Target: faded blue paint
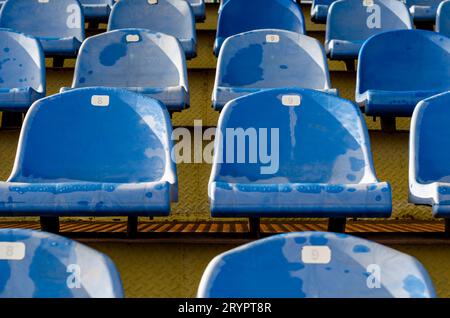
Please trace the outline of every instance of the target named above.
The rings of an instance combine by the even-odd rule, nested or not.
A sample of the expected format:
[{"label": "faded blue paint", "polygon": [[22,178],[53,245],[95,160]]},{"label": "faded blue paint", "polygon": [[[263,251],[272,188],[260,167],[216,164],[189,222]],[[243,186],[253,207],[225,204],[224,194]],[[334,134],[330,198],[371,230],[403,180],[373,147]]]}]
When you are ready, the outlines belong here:
[{"label": "faded blue paint", "polygon": [[394,30],[413,29],[413,24],[407,8],[403,2],[396,0],[373,0],[373,5],[369,6],[362,1],[348,0],[334,1],[329,7],[327,20],[325,40],[325,47],[327,54],[331,59],[338,60],[348,60],[357,59],[362,45],[367,39],[374,35],[379,33]]},{"label": "faded blue paint", "polygon": [[[42,2],[31,0],[20,1],[9,1],[5,3],[0,13],[0,27],[12,29],[36,37],[40,42],[46,55],[76,56],[78,50],[85,37],[83,12],[79,2],[76,0],[63,0]],[[23,12],[30,12],[26,19],[23,18]]]},{"label": "faded blue paint", "polygon": [[[279,297],[296,298],[382,298],[437,297],[429,275],[420,263],[414,258],[385,246],[349,235],[320,232],[300,232],[273,236],[244,245],[219,255],[210,262],[203,275],[198,291],[198,297],[219,298],[275,298]],[[315,264],[303,262],[302,249],[311,245],[315,246],[319,245],[328,247],[331,252],[330,263]],[[371,278],[368,270],[375,263],[381,270],[381,288],[371,288],[367,281]],[[364,252],[360,252],[360,246],[364,248]]]},{"label": "faded blue paint", "polygon": [[[119,274],[113,262],[106,256],[88,247],[66,238],[48,233],[21,229],[0,229],[0,242],[24,243],[25,249],[24,259],[12,260],[0,259],[0,298],[85,298],[89,297],[100,298],[122,298],[124,294]],[[80,276],[75,277],[79,283],[79,287],[69,285],[68,281],[72,282],[71,265],[80,268]]]},{"label": "faded blue paint", "polygon": [[[89,87],[113,87],[124,88],[159,100],[171,111],[180,111],[189,107],[190,102],[186,61],[181,46],[175,38],[171,36],[140,29],[125,29],[108,32],[90,37],[82,45],[77,61],[72,88]],[[62,91],[66,91],[70,88],[63,88]]]},{"label": "faded blue paint", "polygon": [[[221,114],[219,121],[214,161],[209,186],[209,195],[212,216],[217,217],[352,217],[388,217],[392,209],[390,186],[384,182],[379,182],[375,175],[370,151],[368,134],[363,117],[357,106],[349,101],[318,91],[302,89],[284,89],[267,90],[236,99],[227,104]],[[246,142],[243,149],[233,134],[227,134],[228,129],[238,129],[255,129],[278,130],[278,140],[274,140],[278,145],[279,165],[272,173],[263,173],[261,168],[266,168],[271,164],[256,158],[256,163],[239,163],[237,153],[250,153],[250,143]],[[282,105],[283,96],[298,96],[301,101],[299,107]],[[255,152],[260,153],[262,143],[267,143],[267,148],[272,149],[270,136],[267,140],[260,141]],[[349,180],[348,174],[354,176]]]},{"label": "faded blue paint", "polygon": [[146,0],[134,0],[132,1],[120,1],[116,3],[112,9],[108,25],[108,31],[130,28],[135,28],[146,29],[154,33],[162,33],[173,36],[178,39],[188,59],[196,56],[196,50],[197,40],[195,28],[195,18],[189,3],[185,1],[173,0],[166,0],[151,4]]},{"label": "faded blue paint", "polygon": [[[322,90],[337,95],[337,91],[331,88],[330,77],[325,53],[323,47],[316,39],[300,34],[283,30],[263,29],[238,34],[230,37],[225,41],[218,60],[216,76],[213,94],[213,106],[215,110],[222,110],[226,103],[236,98],[267,89],[276,88],[287,88],[292,87]],[[274,40],[270,41],[270,37],[279,38]]]},{"label": "faded blue paint", "polygon": [[[177,200],[177,179],[175,165],[171,159],[170,150],[172,146],[170,138],[172,130],[168,113],[165,107],[158,101],[126,90],[107,88],[83,88],[48,97],[35,103],[28,113],[23,128],[14,170],[7,182],[0,182],[0,215],[40,215],[45,212],[57,215],[168,215],[170,211],[170,203]],[[107,96],[110,104],[99,107],[92,105],[93,96]]]},{"label": "faded blue paint", "polygon": [[[450,90],[450,63],[448,63],[450,56],[450,38],[446,37],[435,32],[415,29],[417,30],[401,30],[385,32],[373,36],[363,44],[359,57],[356,90],[356,100],[360,105],[365,107],[365,114],[372,116],[411,116],[417,103],[431,96]],[[389,58],[380,59],[380,54]]]}]

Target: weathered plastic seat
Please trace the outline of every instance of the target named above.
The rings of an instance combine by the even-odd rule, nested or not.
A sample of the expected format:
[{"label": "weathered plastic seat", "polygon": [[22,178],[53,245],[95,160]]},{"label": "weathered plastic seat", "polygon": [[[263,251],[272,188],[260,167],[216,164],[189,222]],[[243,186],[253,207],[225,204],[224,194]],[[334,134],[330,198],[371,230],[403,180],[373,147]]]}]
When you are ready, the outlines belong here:
[{"label": "weathered plastic seat", "polygon": [[227,104],[220,115],[214,160],[209,185],[209,197],[212,217],[246,217],[250,218],[273,217],[309,217],[324,218],[367,217],[389,217],[392,209],[390,184],[377,180],[373,167],[368,134],[364,120],[357,106],[351,102],[329,94],[313,90],[292,88],[267,90],[236,99]]},{"label": "weathered plastic seat", "polygon": [[450,168],[449,164],[450,156],[450,144],[449,140],[450,128],[448,124],[450,119],[450,92],[446,92],[429,98],[422,101],[418,104],[415,110],[411,121],[410,138],[409,184],[409,201],[416,204],[423,205],[423,204],[432,206],[433,215],[437,217],[450,217]]},{"label": "weathered plastic seat", "polygon": [[114,264],[107,256],[73,240],[49,233],[23,229],[0,229],[0,298],[120,298],[124,297],[120,276]]},{"label": "weathered plastic seat", "polygon": [[[121,29],[104,33],[88,38],[82,45],[76,66],[72,88],[103,86],[123,88],[152,97],[159,100],[171,111],[181,111],[189,106],[189,93],[186,62],[183,50],[175,37],[160,33],[155,33],[141,29]],[[68,89],[63,87],[63,91]]]},{"label": "weathered plastic seat", "polygon": [[305,24],[303,14],[299,6],[291,0],[253,0],[239,1],[233,0],[225,3],[219,13],[216,37],[214,48],[214,53],[217,57],[224,42],[227,38],[240,33],[260,29],[280,29],[305,34]]},{"label": "weathered plastic seat", "polygon": [[443,1],[439,6],[437,11],[436,22],[436,31],[448,37],[450,37],[450,0],[446,0],[448,1]]},{"label": "weathered plastic seat", "polygon": [[135,0],[131,1],[119,1],[114,6],[111,13],[108,26],[108,31],[129,28],[136,28],[147,29],[153,32],[159,32],[174,36],[180,41],[187,58],[192,58],[196,56],[196,45],[197,41],[195,27],[195,18],[191,7],[186,1],[172,0],[159,0],[151,3],[147,0]]},{"label": "weathered plastic seat", "polygon": [[45,60],[41,45],[35,38],[12,30],[4,29],[0,29],[0,111],[8,111],[23,112],[27,110],[33,102],[45,96],[46,91],[45,74]]},{"label": "weathered plastic seat", "polygon": [[361,46],[367,39],[376,34],[387,31],[403,29],[412,29],[413,25],[407,8],[401,1],[395,0],[371,0],[366,2],[359,0],[340,0],[332,3],[330,7],[326,29],[326,38],[325,47],[327,54],[331,59],[344,60],[353,60],[357,59]]},{"label": "weathered plastic seat", "polygon": [[46,55],[53,56],[64,56],[71,57],[76,56],[78,50],[85,36],[84,31],[84,19],[80,3],[76,0],[48,0],[44,1],[38,0],[8,0],[4,5],[0,14],[0,27],[8,28],[31,35],[37,38],[40,42]]},{"label": "weathered plastic seat", "polygon": [[315,39],[298,33],[281,30],[255,30],[230,37],[225,41],[219,57],[213,94],[213,106],[215,110],[221,110],[227,102],[238,97],[263,90],[273,88],[296,87],[321,90],[336,94],[336,90],[331,88],[326,56],[322,45]]},{"label": "weathered plastic seat", "polygon": [[410,116],[418,102],[428,97],[450,90],[450,38],[446,37],[435,32],[420,30],[397,30],[378,34],[370,38],[362,47],[359,57],[356,90],[356,101],[365,107],[366,114],[372,116],[391,117]]},{"label": "weathered plastic seat", "polygon": [[170,213],[170,202],[177,200],[177,178],[175,165],[170,157],[171,145],[171,127],[169,115],[164,105],[154,99],[125,90],[108,88],[83,88],[51,96],[34,103],[27,114],[22,130],[13,171],[7,182],[0,182],[0,216],[36,216],[47,217],[70,216],[166,216]]},{"label": "weathered plastic seat", "polygon": [[394,298],[435,298],[436,294],[431,279],[423,266],[415,258],[385,246],[363,239],[347,235],[321,232],[300,232],[273,236],[244,245],[219,255],[210,262],[203,275],[198,291],[198,297],[205,298]]}]

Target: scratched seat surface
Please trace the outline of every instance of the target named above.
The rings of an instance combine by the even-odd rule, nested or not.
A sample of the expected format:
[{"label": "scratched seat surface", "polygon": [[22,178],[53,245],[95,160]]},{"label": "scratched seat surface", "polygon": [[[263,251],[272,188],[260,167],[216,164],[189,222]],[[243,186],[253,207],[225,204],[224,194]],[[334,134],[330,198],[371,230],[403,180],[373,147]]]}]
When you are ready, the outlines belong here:
[{"label": "scratched seat surface", "polygon": [[412,17],[415,22],[433,22],[435,21],[437,9],[442,0],[405,0],[405,3],[409,9],[410,13]]},{"label": "scratched seat surface", "polygon": [[43,51],[38,41],[33,37],[7,29],[0,29],[0,110],[7,111],[24,111],[28,109],[33,102],[45,96],[46,88],[45,73],[45,60]]},{"label": "scratched seat surface", "polygon": [[245,96],[229,102],[222,111],[219,121],[215,155],[209,185],[209,197],[212,217],[388,217],[392,209],[390,185],[376,178],[373,166],[367,129],[359,109],[350,101],[322,92],[304,89],[273,89]]},{"label": "scratched seat surface", "polygon": [[223,5],[219,13],[218,17],[216,37],[214,45],[214,54],[218,56],[224,41],[229,37],[244,32],[260,29],[278,29],[291,31],[305,34],[305,23],[303,14],[299,6],[291,0],[250,0],[242,1],[230,0]]},{"label": "scratched seat surface", "polygon": [[192,58],[196,56],[196,50],[197,40],[195,26],[195,18],[191,7],[186,1],[172,0],[159,0],[155,3],[151,3],[147,0],[136,0],[132,1],[120,1],[115,4],[111,12],[108,27],[108,31],[127,28],[136,28],[147,29],[153,32],[159,32],[174,36],[179,40],[183,48],[187,58]]},{"label": "scratched seat surface", "polygon": [[[359,59],[356,88],[356,101],[365,107],[366,115],[377,116],[410,116],[418,102],[433,95],[450,90],[450,63],[448,63],[450,56],[450,38],[434,32],[421,30],[398,30],[381,33],[372,37],[362,46]],[[380,56],[387,56],[390,58],[380,58]]]},{"label": "scratched seat surface", "polygon": [[432,298],[436,297],[432,282],[424,267],[413,257],[377,243],[348,235],[320,232],[301,232],[273,236],[241,246],[219,255],[210,262],[203,275],[198,291],[198,297],[207,298],[282,298],[421,298]]},{"label": "scratched seat surface", "polygon": [[213,94],[213,106],[215,110],[221,110],[227,102],[235,98],[266,89],[273,88],[296,87],[323,90],[335,94],[336,90],[331,89],[330,79],[326,57],[322,44],[312,37],[293,32],[281,30],[268,29],[246,32],[230,37],[225,41],[217,63],[217,69]]},{"label": "scratched seat surface", "polygon": [[[88,38],[82,45],[76,64],[72,88],[103,86],[125,88],[138,93],[144,94],[159,100],[171,111],[181,111],[189,106],[189,93],[186,62],[182,48],[176,38],[162,33],[155,33],[142,29],[122,29],[104,33]],[[63,91],[68,89],[63,87]]]},{"label": "scratched seat surface", "polygon": [[87,18],[97,18],[99,19],[104,18],[102,19],[108,18],[112,8],[115,2],[114,0],[79,0],[82,6],[84,15]]},{"label": "scratched seat surface", "polygon": [[[85,37],[84,30],[84,19],[80,3],[76,0],[50,0],[46,1],[34,0],[8,0],[4,5],[0,14],[0,27],[13,29],[36,37],[40,42],[46,55],[75,56],[81,44]],[[24,18],[24,12],[33,12]]]},{"label": "scratched seat surface", "polygon": [[401,1],[395,0],[376,0],[370,1],[368,5],[364,1],[356,0],[341,0],[335,2],[330,6],[326,29],[326,33],[325,48],[328,56],[332,59],[344,60],[347,59],[357,59],[362,44],[370,37],[378,33],[392,30],[405,29],[412,29],[413,25],[407,8]]},{"label": "scratched seat surface", "polygon": [[113,262],[105,255],[95,250],[77,242],[60,236],[44,232],[22,229],[0,229],[0,298],[120,298],[124,296],[120,276]]},{"label": "scratched seat surface", "polygon": [[0,215],[8,216],[31,215],[67,216],[160,215],[168,215],[170,211],[170,202],[177,200],[177,179],[175,166],[170,157],[171,141],[171,125],[167,109],[158,101],[126,90],[107,88],[85,88],[71,91],[41,99],[32,106],[26,116],[19,141],[18,152],[13,170],[7,182],[0,182]]},{"label": "scratched seat surface", "polygon": [[448,138],[450,131],[448,124],[450,117],[450,91],[424,100],[418,104],[414,112],[411,123],[410,138],[410,147],[409,200],[414,203],[431,205],[434,215],[438,217],[448,217],[450,214],[450,171],[448,163],[450,159],[449,144]]},{"label": "scratched seat surface", "polygon": [[446,0],[448,1],[443,1],[439,6],[437,11],[436,22],[436,31],[448,37],[450,37],[450,0]]},{"label": "scratched seat surface", "polygon": [[310,16],[311,14],[311,20],[315,23],[324,24],[327,22],[327,18],[328,12],[330,5],[336,0],[313,0],[312,2]]}]

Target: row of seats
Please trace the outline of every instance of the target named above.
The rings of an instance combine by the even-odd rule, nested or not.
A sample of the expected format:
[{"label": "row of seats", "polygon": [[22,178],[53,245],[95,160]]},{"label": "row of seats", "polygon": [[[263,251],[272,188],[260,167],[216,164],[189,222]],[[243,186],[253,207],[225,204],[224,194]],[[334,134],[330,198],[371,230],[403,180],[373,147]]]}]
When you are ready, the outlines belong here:
[{"label": "row of seats", "polygon": [[[204,298],[352,298],[435,298],[436,294],[431,278],[421,263],[412,257],[385,246],[363,239],[347,235],[319,232],[304,232],[275,236],[244,245],[219,255],[213,259],[205,270],[199,285],[197,297]],[[0,229],[0,298],[120,298],[124,296],[120,275],[113,262],[106,256],[84,245],[63,237],[43,232],[19,229]]]},{"label": "row of seats", "polygon": [[[42,46],[46,56],[75,57],[85,37],[83,10],[78,0],[52,0],[48,1],[32,0],[7,0],[0,11],[0,28],[10,29],[36,37]],[[141,28],[174,36],[180,41],[187,58],[192,58],[196,56],[196,38],[194,14],[188,2],[177,0],[161,0],[153,2],[146,0],[135,0],[131,1],[120,1],[115,4],[111,11],[108,26],[108,31],[126,28]],[[34,12],[28,17],[23,19],[23,12]]]},{"label": "row of seats", "polygon": [[[442,0],[404,0],[403,2],[406,6],[414,21],[417,22],[429,22],[434,23],[437,15],[439,5],[444,1]],[[334,0],[313,0],[311,8],[311,18],[313,22],[318,23],[328,23],[329,14],[332,4],[338,1]],[[364,3],[368,5],[372,3],[372,0],[361,0],[360,3]]]},{"label": "row of seats", "polygon": [[[450,49],[450,38],[430,31],[416,30],[400,30],[381,33],[370,38],[364,45],[360,53],[357,76],[356,101],[364,108],[367,115],[376,116],[410,116],[419,100],[450,90],[450,67],[448,60]],[[189,92],[186,63],[180,43],[174,37],[141,29],[120,29],[91,37],[84,41],[77,60],[72,88],[100,86],[125,88],[161,100],[171,112],[189,108]],[[338,93],[331,86],[325,51],[317,40],[302,34],[281,30],[257,30],[238,34],[227,39],[219,57],[213,95],[213,108],[220,111],[227,102],[244,95],[270,88],[299,87],[319,90],[334,94]],[[0,30],[3,47],[0,53],[3,57],[0,72],[1,88],[0,110],[13,111],[25,111],[35,101],[45,95],[45,59],[39,45],[32,37],[8,30]],[[380,54],[387,55],[390,59],[379,59]]]},{"label": "row of seats", "polygon": [[[117,0],[78,0],[82,8],[83,15],[86,19],[103,20],[107,20],[114,5]],[[194,14],[195,18],[197,22],[203,22],[206,18],[206,8],[204,0],[186,0],[190,5]],[[0,10],[3,5],[7,0],[0,0]],[[155,3],[158,1],[154,1]]]},{"label": "row of seats", "polygon": [[[372,161],[368,133],[361,113],[354,103],[326,93],[313,90],[283,88],[256,93],[230,101],[221,112],[216,139],[216,148],[209,187],[209,195],[212,217],[389,217],[392,209],[390,184],[377,180]],[[178,200],[176,167],[171,157],[172,143],[172,129],[166,107],[157,100],[125,90],[109,88],[84,88],[76,89],[39,100],[30,108],[23,125],[14,168],[7,182],[0,182],[0,215],[13,216],[47,215],[58,216],[167,216],[170,212],[170,203]],[[447,110],[450,92],[424,100],[416,109],[411,129],[412,153],[418,152],[411,161],[411,176],[418,176],[411,183],[412,202],[419,204],[432,204],[436,216],[449,216],[448,184],[450,172],[445,163],[448,158],[446,150],[450,114]],[[257,139],[247,142],[252,136]]]}]

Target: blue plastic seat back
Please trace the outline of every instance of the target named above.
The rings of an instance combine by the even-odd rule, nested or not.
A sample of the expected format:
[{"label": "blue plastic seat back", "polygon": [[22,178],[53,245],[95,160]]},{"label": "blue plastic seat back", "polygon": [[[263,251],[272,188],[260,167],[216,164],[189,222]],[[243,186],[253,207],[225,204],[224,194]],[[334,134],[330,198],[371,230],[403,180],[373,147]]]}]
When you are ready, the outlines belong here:
[{"label": "blue plastic seat back", "polygon": [[34,38],[30,36],[10,30],[4,29],[0,29],[0,89],[4,88],[7,89],[27,87],[31,87],[37,92],[45,92],[45,58],[41,47],[38,41]]},{"label": "blue plastic seat back", "polygon": [[171,36],[159,33],[153,33],[147,30],[139,29],[122,29],[104,33],[89,38],[83,43],[77,60],[74,79],[72,87],[83,87],[96,86],[146,88],[150,87],[157,88],[162,88],[174,86],[186,86],[185,63],[184,53],[177,40]]},{"label": "blue plastic seat back", "polygon": [[190,6],[186,1],[172,0],[158,0],[156,4],[151,4],[146,0],[135,0],[131,1],[120,1],[115,4],[111,12],[108,27],[108,31],[112,30],[128,28],[136,28],[147,29],[154,32],[159,32],[174,36],[179,39],[188,39],[195,38],[195,20]]},{"label": "blue plastic seat back", "polygon": [[412,22],[407,8],[401,1],[395,0],[373,0],[371,5],[365,5],[363,1],[359,0],[341,0],[333,2],[330,8],[327,22],[326,39],[327,42],[334,39],[349,41],[364,41],[373,35],[381,32],[400,29],[412,29]]},{"label": "blue plastic seat back", "polygon": [[282,298],[389,298],[393,297],[410,298],[423,298],[436,297],[432,282],[424,267],[413,257],[376,243],[347,235],[321,232],[304,232],[274,236],[244,245],[219,255],[211,261],[204,273],[198,291],[198,297],[222,298]]},{"label": "blue plastic seat back", "polygon": [[[226,3],[227,3],[231,0],[221,0],[220,3],[219,11]],[[296,2],[296,0],[290,0],[293,1],[295,4]],[[240,0],[232,0],[235,1],[242,1]]]},{"label": "blue plastic seat back", "polygon": [[218,62],[218,69],[216,75],[216,87],[243,88],[269,88],[296,87],[316,89],[330,89],[329,75],[325,53],[321,44],[313,38],[293,32],[280,30],[257,30],[236,35],[227,39],[220,54]]},{"label": "blue plastic seat back", "polygon": [[35,0],[8,0],[3,7],[0,16],[0,26],[13,29],[36,37],[51,38],[67,38],[72,37],[77,39],[81,42],[84,38],[84,20],[80,3],[76,0],[49,0],[45,1]]},{"label": "blue plastic seat back", "polygon": [[215,52],[217,56],[223,41],[227,38],[236,34],[248,31],[260,29],[276,29],[287,30],[303,34],[305,34],[305,24],[303,15],[301,10],[297,4],[290,0],[255,0],[235,1],[228,1],[222,8],[219,14],[216,38]]},{"label": "blue plastic seat back", "polygon": [[450,0],[446,0],[448,1],[443,1],[440,5],[437,12],[436,25],[436,31],[448,37],[450,37]]},{"label": "blue plastic seat back", "polygon": [[18,182],[54,182],[77,181],[112,183],[133,183],[158,181],[166,177],[170,166],[174,172],[175,168],[170,156],[171,142],[171,125],[167,109],[156,100],[126,90],[107,88],[87,88],[74,90],[42,99],[33,105],[27,115],[22,130],[16,163],[9,181]]},{"label": "blue plastic seat back", "polygon": [[43,232],[21,229],[0,229],[0,298],[117,298],[124,297],[120,276],[113,262],[106,256],[88,247],[66,238]]},{"label": "blue plastic seat back", "polygon": [[79,2],[83,5],[107,5],[111,7],[115,4],[115,1],[113,0],[79,0]]},{"label": "blue plastic seat back", "polygon": [[448,163],[450,160],[450,141],[448,137],[450,134],[450,128],[448,123],[450,122],[450,93],[448,92],[427,99],[420,103],[420,108],[415,115],[415,124],[411,132],[414,136],[415,178],[419,183],[426,184],[436,182],[450,183],[450,167]]},{"label": "blue plastic seat back", "polygon": [[[220,133],[217,138],[217,151],[214,160],[214,169],[211,176],[213,181],[259,183],[318,183],[351,184],[377,182],[373,169],[369,140],[365,123],[359,110],[352,102],[323,92],[304,89],[273,89],[245,96],[229,102],[222,111],[219,122]],[[278,165],[278,170],[268,172],[265,156],[271,155],[272,167]],[[251,143],[242,144],[242,134],[255,137]]]},{"label": "blue plastic seat back", "polygon": [[363,46],[360,51],[357,78],[357,93],[361,94],[369,90],[394,91],[446,91],[450,89],[450,39],[435,32],[419,30],[400,30],[381,33],[370,38]]}]

